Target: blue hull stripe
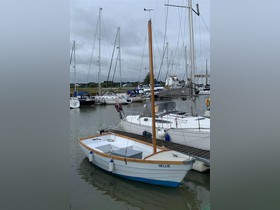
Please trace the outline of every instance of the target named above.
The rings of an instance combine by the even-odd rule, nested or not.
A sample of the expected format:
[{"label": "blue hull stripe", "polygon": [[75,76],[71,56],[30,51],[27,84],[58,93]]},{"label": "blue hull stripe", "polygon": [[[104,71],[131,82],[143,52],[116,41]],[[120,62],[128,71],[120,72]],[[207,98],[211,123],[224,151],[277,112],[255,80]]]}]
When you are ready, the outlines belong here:
[{"label": "blue hull stripe", "polygon": [[151,184],[159,185],[163,186],[174,187],[178,187],[180,184],[180,182],[164,181],[149,179],[137,177],[126,176],[117,174],[114,174],[120,176],[124,178],[136,181],[143,182]]}]

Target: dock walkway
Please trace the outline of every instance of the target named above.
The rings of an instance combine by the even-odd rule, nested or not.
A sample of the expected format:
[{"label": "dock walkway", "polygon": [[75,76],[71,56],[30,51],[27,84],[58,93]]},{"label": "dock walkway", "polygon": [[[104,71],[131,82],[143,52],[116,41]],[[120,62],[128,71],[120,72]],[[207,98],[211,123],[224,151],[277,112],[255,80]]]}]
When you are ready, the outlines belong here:
[{"label": "dock walkway", "polygon": [[[179,144],[158,139],[157,140],[157,145],[159,146],[163,146],[169,149],[171,149],[191,156],[194,157],[207,165],[210,166],[210,151],[194,148],[192,147]],[[152,139],[148,137],[143,136],[119,130],[113,130],[111,131],[122,135],[123,135],[138,139],[145,142],[152,143]]]}]

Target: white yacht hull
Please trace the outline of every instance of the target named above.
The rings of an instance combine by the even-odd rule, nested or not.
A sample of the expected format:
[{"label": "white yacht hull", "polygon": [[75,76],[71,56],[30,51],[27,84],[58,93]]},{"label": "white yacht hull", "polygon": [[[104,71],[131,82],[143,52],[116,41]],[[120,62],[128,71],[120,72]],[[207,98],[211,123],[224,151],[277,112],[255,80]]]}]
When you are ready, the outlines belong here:
[{"label": "white yacht hull", "polygon": [[[210,131],[207,129],[203,129],[181,128],[163,128],[160,123],[157,123],[156,128],[157,126],[157,138],[159,139],[166,140],[166,135],[168,134],[170,138],[169,138],[171,142],[172,142],[196,148],[210,151]],[[152,133],[152,127],[148,125],[144,125],[138,124],[132,122],[128,122],[125,118],[121,122],[120,126],[124,131],[134,133],[139,135],[143,135],[143,132],[146,131]]]},{"label": "white yacht hull", "polygon": [[128,98],[121,97],[123,98],[121,98],[117,96],[96,96],[95,99],[97,102],[104,103],[110,105],[115,105],[116,103],[123,104],[128,104],[132,102],[132,99],[127,97]]}]

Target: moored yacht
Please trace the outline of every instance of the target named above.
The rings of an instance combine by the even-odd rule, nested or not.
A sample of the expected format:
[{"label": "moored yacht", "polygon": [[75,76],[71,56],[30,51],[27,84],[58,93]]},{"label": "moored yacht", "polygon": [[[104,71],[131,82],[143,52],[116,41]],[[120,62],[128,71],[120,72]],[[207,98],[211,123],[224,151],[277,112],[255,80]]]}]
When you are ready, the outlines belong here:
[{"label": "moored yacht", "polygon": [[[176,108],[176,103],[171,101],[158,101],[155,105],[157,138],[176,143],[189,146],[200,149],[206,150],[210,150],[210,119],[200,116],[193,116],[186,112],[178,111]],[[151,133],[152,125],[151,109],[150,102],[144,105],[143,113],[136,115],[127,115],[121,122],[120,126],[124,131],[133,133],[141,135],[148,135]]]}]

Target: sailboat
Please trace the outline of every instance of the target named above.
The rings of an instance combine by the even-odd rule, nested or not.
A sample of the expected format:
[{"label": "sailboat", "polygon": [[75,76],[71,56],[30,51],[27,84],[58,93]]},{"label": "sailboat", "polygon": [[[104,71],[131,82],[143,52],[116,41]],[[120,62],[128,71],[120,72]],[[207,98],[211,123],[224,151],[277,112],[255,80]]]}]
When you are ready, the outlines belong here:
[{"label": "sailboat", "polygon": [[74,63],[73,67],[74,71],[74,97],[70,97],[70,109],[75,109],[80,107],[80,102],[76,94],[77,94],[77,90],[76,77],[76,69],[75,52],[75,41],[73,41],[72,51],[71,52],[70,64],[71,66],[72,56],[74,56]]},{"label": "sailboat", "polygon": [[[158,101],[155,103],[156,115],[156,130],[159,139],[196,148],[209,151],[210,149],[210,119],[200,116],[192,116],[189,112],[181,111],[176,109],[176,103],[173,101]],[[128,115],[121,120],[120,126],[124,131],[134,133],[140,135],[149,135],[152,131],[152,114],[150,106],[150,101],[144,105],[142,113],[137,115]]]},{"label": "sailboat", "polygon": [[74,97],[70,97],[70,108],[79,108],[80,106],[89,105],[93,105],[95,102],[94,98],[91,96],[86,92],[78,92],[77,87],[79,86],[76,82],[76,59],[75,54],[76,48],[75,41],[73,41],[72,51],[71,53],[70,62],[70,66],[72,62],[72,57],[73,55],[73,60],[74,78]]},{"label": "sailboat", "polygon": [[[156,102],[156,125],[158,136],[160,139],[204,150],[210,151],[210,119],[202,116],[197,116],[192,113],[184,112],[176,109],[176,103],[172,101]],[[150,104],[145,104],[142,114],[134,115],[128,115],[123,119],[121,121],[120,125],[123,130],[127,132],[130,132],[141,135],[146,135],[152,131],[152,118]],[[189,12],[189,17],[190,45],[191,45],[190,49],[191,53],[189,54],[191,63],[191,74],[187,82],[185,87],[181,88],[165,90],[160,93],[160,97],[164,94],[167,96],[171,96],[175,97],[180,95],[186,97],[193,97],[194,102],[195,100],[193,95],[194,89],[194,71],[195,67],[194,58],[194,40],[192,22],[192,3],[190,0],[188,8]],[[167,94],[166,91],[170,91]],[[196,107],[194,109],[196,112]]]},{"label": "sailboat", "polygon": [[[195,160],[194,158],[179,152],[156,146],[155,117],[155,113],[153,110],[153,144],[149,144],[130,137],[110,132],[104,133],[89,137],[78,139],[79,144],[89,161],[108,172],[132,180],[158,185],[174,187],[178,187],[186,175],[192,167]],[[149,37],[150,74],[151,87],[154,87],[152,44],[152,37],[151,20],[148,21]],[[152,88],[151,106],[154,111],[154,99],[153,95],[154,89]]]},{"label": "sailboat", "polygon": [[[132,102],[132,99],[127,96],[128,95],[117,94],[113,92],[109,91],[104,92],[106,93],[101,93],[101,67],[101,16],[102,8],[99,8],[99,17],[98,21],[99,31],[99,36],[98,41],[99,39],[98,67],[98,95],[95,96],[95,100],[97,104],[108,104],[115,105],[116,103],[121,104],[128,104]],[[116,36],[114,48],[113,49],[113,54],[114,52],[116,43],[118,37],[118,45],[117,50],[118,48],[118,54],[119,66],[121,66],[120,63],[121,59],[120,48],[120,27],[118,27]],[[112,64],[112,58],[111,60],[111,64]],[[120,88],[121,86],[121,81],[120,83]],[[108,77],[107,80],[108,82]],[[111,69],[111,65],[110,66]]]}]

